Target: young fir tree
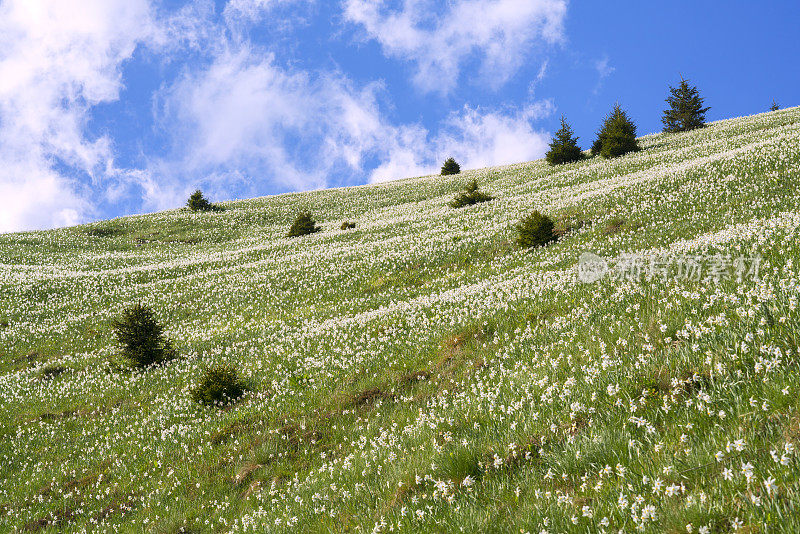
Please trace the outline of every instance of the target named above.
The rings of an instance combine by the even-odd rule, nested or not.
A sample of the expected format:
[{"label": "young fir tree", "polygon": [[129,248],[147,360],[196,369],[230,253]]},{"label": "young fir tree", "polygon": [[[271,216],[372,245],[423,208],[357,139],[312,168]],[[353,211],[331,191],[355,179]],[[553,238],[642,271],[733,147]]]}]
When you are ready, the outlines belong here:
[{"label": "young fir tree", "polygon": [[164,362],[174,357],[176,353],[170,341],[164,337],[162,327],[158,322],[152,309],[140,304],[136,304],[124,310],[122,318],[113,322],[112,327],[118,342],[122,349],[122,354],[136,366],[143,367]]},{"label": "young fir tree", "polygon": [[672,133],[692,130],[705,126],[705,113],[711,108],[703,106],[704,100],[701,96],[696,86],[690,86],[687,80],[681,78],[680,84],[676,87],[669,86],[670,96],[665,100],[671,107],[663,112],[662,122],[664,126],[664,132]]},{"label": "young fir tree", "polygon": [[450,156],[444,163],[441,169],[441,175],[452,175],[460,173],[460,165]]},{"label": "young fir tree", "polygon": [[316,221],[311,216],[310,212],[303,212],[298,215],[289,230],[288,237],[296,237],[306,235],[320,231],[322,227],[316,226]]},{"label": "young fir tree", "polygon": [[773,99],[772,103],[770,107],[770,111],[776,111],[780,109],[779,104]]},{"label": "young fir tree", "polygon": [[190,196],[187,202],[187,206],[193,211],[211,211],[214,209],[214,205],[211,203],[204,197],[202,192],[198,189]]},{"label": "young fir tree", "polygon": [[619,104],[615,104],[614,108],[610,114],[606,116],[595,141],[592,146],[591,151],[592,155],[600,154],[605,158],[613,158],[631,152],[640,150],[636,136],[636,125],[621,108]]},{"label": "young fir tree", "polygon": [[578,161],[583,158],[583,154],[580,148],[577,144],[578,137],[573,137],[574,133],[570,126],[566,122],[562,114],[561,121],[561,126],[550,143],[550,148],[546,155],[546,159],[549,164],[554,165]]}]

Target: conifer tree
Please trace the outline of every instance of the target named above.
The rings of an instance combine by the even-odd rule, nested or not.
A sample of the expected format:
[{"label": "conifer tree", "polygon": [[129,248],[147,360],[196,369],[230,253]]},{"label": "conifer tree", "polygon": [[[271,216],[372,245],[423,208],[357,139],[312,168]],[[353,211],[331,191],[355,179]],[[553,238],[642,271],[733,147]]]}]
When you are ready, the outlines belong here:
[{"label": "conifer tree", "polygon": [[444,163],[441,169],[441,175],[452,175],[460,173],[460,165],[450,156]]},{"label": "conifer tree", "polygon": [[214,210],[214,205],[207,200],[203,195],[202,191],[198,189],[190,196],[187,202],[187,206],[193,211],[210,211]]},{"label": "conifer tree", "polygon": [[664,111],[662,119],[664,126],[664,132],[679,132],[691,130],[705,126],[705,113],[711,108],[703,106],[704,100],[701,96],[696,86],[690,86],[687,80],[682,78],[678,87],[669,86],[670,96],[665,100],[671,107]]},{"label": "conifer tree", "polygon": [[605,158],[613,158],[631,152],[640,150],[636,136],[636,125],[621,108],[619,104],[615,104],[614,108],[610,114],[606,116],[594,142],[591,149],[592,155],[600,154]]},{"label": "conifer tree", "polygon": [[547,162],[551,165],[556,165],[578,161],[583,158],[583,154],[580,148],[577,144],[578,137],[573,137],[574,133],[562,114],[561,121],[561,126],[550,143],[550,148],[546,155]]},{"label": "conifer tree", "polygon": [[139,303],[123,310],[122,318],[117,320],[112,323],[113,330],[118,342],[122,349],[122,354],[136,366],[143,367],[164,362],[174,357],[176,353],[170,341],[163,336],[163,328],[158,322],[152,309]]}]

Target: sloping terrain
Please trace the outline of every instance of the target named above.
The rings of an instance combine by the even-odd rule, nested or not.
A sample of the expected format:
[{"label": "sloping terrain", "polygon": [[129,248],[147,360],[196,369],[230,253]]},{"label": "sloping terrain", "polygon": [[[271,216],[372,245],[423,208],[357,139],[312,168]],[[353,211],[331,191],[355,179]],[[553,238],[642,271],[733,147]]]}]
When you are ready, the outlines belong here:
[{"label": "sloping terrain", "polygon": [[[798,290],[800,285],[800,107],[716,123],[692,133],[641,137],[642,151],[613,160],[592,159],[552,169],[541,161],[435,177],[226,203],[223,212],[169,211],[60,230],[0,235],[0,531],[305,532],[665,532],[800,532],[800,375]],[[181,356],[163,367],[134,371],[120,358],[110,323],[136,301],[152,305]],[[223,361],[237,366],[252,390],[231,408],[203,408],[189,397],[204,368]],[[522,251],[513,244],[517,220],[536,209],[555,218],[561,239],[543,248]],[[463,209],[449,208],[448,202],[473,177],[495,200]],[[322,223],[322,232],[292,240],[284,236],[296,212],[308,209]],[[587,279],[578,259],[587,251],[607,259],[611,271],[597,281]],[[357,222],[355,230],[339,230],[344,220]]]}]

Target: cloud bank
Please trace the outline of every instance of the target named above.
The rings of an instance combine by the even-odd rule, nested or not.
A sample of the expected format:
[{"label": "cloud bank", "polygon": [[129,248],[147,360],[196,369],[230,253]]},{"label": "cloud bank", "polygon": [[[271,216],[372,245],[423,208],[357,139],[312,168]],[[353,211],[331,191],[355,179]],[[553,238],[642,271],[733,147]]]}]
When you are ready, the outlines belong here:
[{"label": "cloud bank", "polygon": [[111,139],[106,136],[90,138],[85,135],[88,114],[92,107],[118,98],[122,84],[120,65],[133,54],[139,42],[152,38],[154,33],[149,3],[145,0],[6,0],[0,6],[0,164],[0,196],[10,200],[0,212],[0,230],[9,230],[69,225],[84,219],[93,212],[85,189],[102,186],[102,180],[108,169],[113,167],[113,148]]}]

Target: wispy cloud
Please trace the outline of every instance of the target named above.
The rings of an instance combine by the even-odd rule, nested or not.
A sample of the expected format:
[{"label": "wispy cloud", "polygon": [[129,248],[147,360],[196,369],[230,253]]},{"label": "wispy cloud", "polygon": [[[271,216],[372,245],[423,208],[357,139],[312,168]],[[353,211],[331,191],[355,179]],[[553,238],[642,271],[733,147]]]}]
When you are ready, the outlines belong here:
[{"label": "wispy cloud", "polygon": [[268,16],[271,12],[280,7],[285,7],[294,4],[312,4],[317,0],[230,0],[224,9],[225,16],[230,19],[245,19],[251,21],[258,21]]},{"label": "wispy cloud", "polygon": [[615,71],[615,67],[611,66],[609,56],[605,55],[600,59],[594,62],[594,67],[598,75],[598,80],[593,91],[596,96],[602,87],[603,81]]},{"label": "wispy cloud", "polygon": [[[153,170],[185,185],[174,194],[184,195],[184,189],[194,187],[199,177],[207,176],[210,188],[214,186],[212,178],[235,173],[239,180],[239,191],[255,192],[264,180],[285,189],[303,189],[327,186],[329,175],[337,168],[360,170],[366,154],[376,149],[391,128],[382,120],[376,97],[381,85],[373,84],[357,89],[343,74],[331,72],[307,72],[277,65],[270,54],[251,45],[228,49],[218,55],[207,67],[190,71],[162,92],[161,120],[167,127],[175,149],[155,164]],[[224,187],[230,191],[234,184],[226,183]]]},{"label": "wispy cloud", "polygon": [[437,11],[435,0],[404,0],[401,7],[394,9],[384,9],[384,2],[377,0],[345,0],[345,16],[347,20],[362,27],[369,38],[378,41],[387,55],[414,63],[416,70],[413,81],[424,91],[447,93],[458,83],[463,64],[473,57],[479,58],[484,81],[496,86],[501,85],[520,68],[537,43],[552,44],[562,40],[567,4],[566,0],[464,0],[447,4],[447,9]]}]

